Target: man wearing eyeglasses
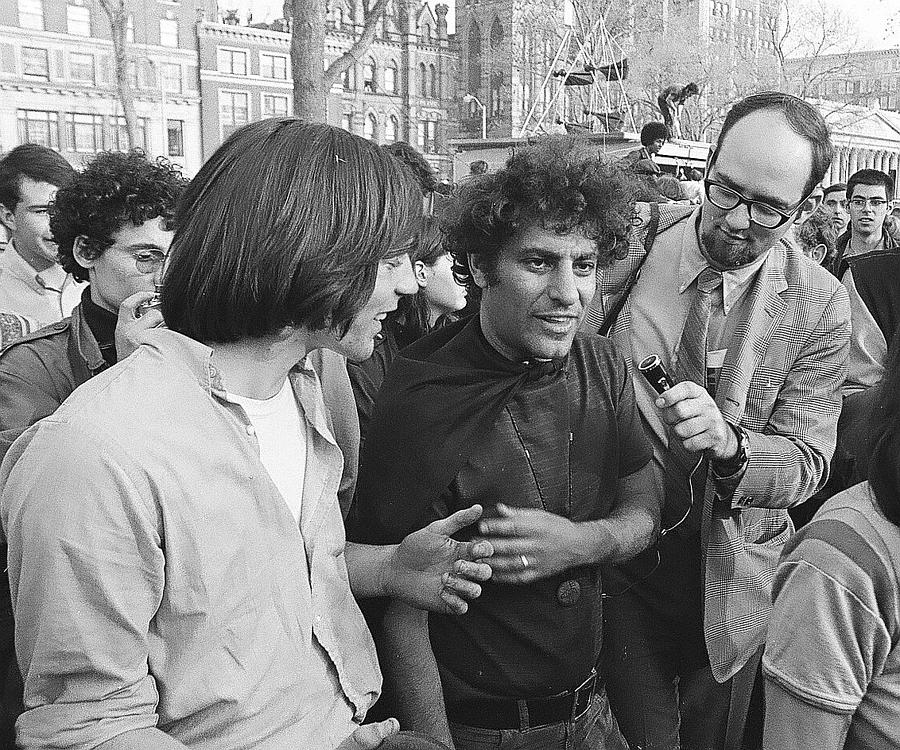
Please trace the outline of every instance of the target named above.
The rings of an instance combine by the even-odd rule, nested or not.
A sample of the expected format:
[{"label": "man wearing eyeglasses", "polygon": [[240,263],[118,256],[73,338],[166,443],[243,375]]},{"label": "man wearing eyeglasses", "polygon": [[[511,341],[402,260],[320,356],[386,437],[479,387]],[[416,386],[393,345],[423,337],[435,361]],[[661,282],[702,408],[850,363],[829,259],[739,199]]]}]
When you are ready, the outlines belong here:
[{"label": "man wearing eyeglasses", "polygon": [[786,509],[809,498],[824,481],[834,445],[849,338],[847,290],[783,238],[829,166],[833,152],[824,120],[812,106],[787,94],[765,92],[740,100],[727,115],[703,181],[707,200],[697,209],[661,205],[658,218],[641,213],[625,260],[602,271],[587,322],[595,328],[605,322],[635,364],[656,354],[676,384],[659,396],[634,369],[636,401],[654,446],[653,468],[665,488],[663,530],[656,550],[606,573],[605,586],[622,594],[606,599],[604,625],[605,675],[613,709],[630,746],[653,750],[759,747],[762,723],[757,676],[770,608],[770,585],[782,546],[794,530]]},{"label": "man wearing eyeglasses", "polygon": [[900,237],[895,236],[893,219],[889,216],[894,187],[893,179],[886,173],[872,169],[863,169],[853,174],[848,180],[846,193],[849,212],[849,227],[838,239],[836,255],[829,269],[842,280],[849,266],[849,259],[870,252],[880,250],[892,251],[900,248]]}]

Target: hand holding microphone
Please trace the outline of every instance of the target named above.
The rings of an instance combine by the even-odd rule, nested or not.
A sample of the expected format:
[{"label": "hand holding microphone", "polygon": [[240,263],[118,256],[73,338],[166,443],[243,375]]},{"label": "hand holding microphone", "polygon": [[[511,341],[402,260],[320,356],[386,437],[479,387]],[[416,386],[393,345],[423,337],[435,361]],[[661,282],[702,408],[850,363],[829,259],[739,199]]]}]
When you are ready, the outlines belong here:
[{"label": "hand holding microphone", "polygon": [[671,433],[682,442],[685,449],[690,452],[710,451],[710,458],[722,461],[732,458],[738,453],[740,446],[736,433],[725,420],[714,400],[705,388],[691,381],[676,383],[666,371],[658,355],[647,356],[638,365],[638,370],[659,395],[655,403],[660,410],[663,421],[672,428]]}]

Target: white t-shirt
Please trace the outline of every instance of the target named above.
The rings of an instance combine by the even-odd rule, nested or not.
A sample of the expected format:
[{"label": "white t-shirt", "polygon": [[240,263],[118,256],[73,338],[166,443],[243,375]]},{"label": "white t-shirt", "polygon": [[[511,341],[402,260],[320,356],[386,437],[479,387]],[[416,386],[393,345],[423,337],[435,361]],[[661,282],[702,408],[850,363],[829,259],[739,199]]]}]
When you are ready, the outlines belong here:
[{"label": "white t-shirt", "polygon": [[306,464],[307,430],[306,421],[299,409],[289,379],[286,379],[278,393],[269,399],[261,400],[244,397],[229,393],[226,398],[242,407],[254,428],[260,451],[260,459],[299,525]]}]

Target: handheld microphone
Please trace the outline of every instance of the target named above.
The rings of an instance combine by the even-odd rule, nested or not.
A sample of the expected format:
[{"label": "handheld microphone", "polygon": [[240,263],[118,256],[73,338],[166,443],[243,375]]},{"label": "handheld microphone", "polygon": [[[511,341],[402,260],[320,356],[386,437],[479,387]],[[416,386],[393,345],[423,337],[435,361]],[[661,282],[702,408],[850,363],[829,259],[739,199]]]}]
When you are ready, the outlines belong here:
[{"label": "handheld microphone", "polygon": [[674,382],[664,368],[658,355],[652,354],[645,358],[638,364],[637,368],[655,391],[659,394],[662,394],[673,386]]}]

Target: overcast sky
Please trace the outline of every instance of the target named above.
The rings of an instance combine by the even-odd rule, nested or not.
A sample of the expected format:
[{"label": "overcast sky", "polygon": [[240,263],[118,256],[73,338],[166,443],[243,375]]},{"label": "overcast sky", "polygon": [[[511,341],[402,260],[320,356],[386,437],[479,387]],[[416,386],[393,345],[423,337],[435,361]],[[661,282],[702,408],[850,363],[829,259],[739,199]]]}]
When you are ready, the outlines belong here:
[{"label": "overcast sky", "polygon": [[[855,20],[859,30],[859,43],[857,49],[876,49],[900,46],[900,2],[896,0],[840,0],[824,0],[843,9]],[[254,18],[261,20],[271,20],[281,16],[283,0],[219,0],[221,8],[249,8],[253,10]],[[452,33],[454,26],[454,10],[455,0],[427,0],[432,6],[442,1],[450,6],[449,25]]]}]

